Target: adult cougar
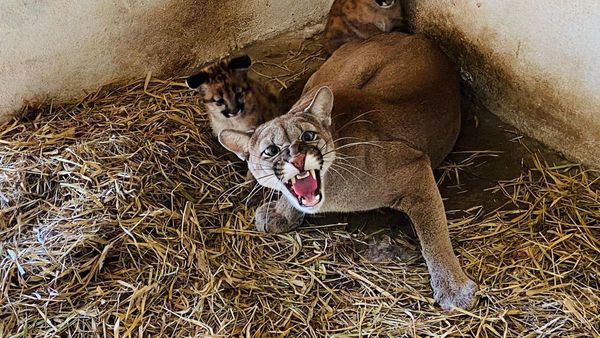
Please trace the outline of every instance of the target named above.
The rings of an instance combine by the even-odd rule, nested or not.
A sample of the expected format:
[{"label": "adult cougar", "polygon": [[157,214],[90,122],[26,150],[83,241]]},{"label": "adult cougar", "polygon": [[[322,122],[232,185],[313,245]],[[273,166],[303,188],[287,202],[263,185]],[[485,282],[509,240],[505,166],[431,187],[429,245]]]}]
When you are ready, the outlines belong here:
[{"label": "adult cougar", "polygon": [[309,80],[300,99],[288,113],[260,126],[253,132],[246,133],[233,130],[224,130],[219,137],[222,144],[248,161],[250,171],[261,185],[281,191],[283,198],[263,205],[255,212],[257,229],[272,232],[288,231],[301,223],[304,214],[363,211],[388,207],[406,212],[414,224],[431,277],[435,300],[445,309],[456,307],[469,307],[474,304],[477,286],[462,270],[450,242],[443,203],[432,172],[432,167],[437,166],[452,148],[460,129],[460,111],[459,78],[451,62],[432,42],[422,36],[392,33],[375,36],[367,40],[350,42],[341,47]]}]

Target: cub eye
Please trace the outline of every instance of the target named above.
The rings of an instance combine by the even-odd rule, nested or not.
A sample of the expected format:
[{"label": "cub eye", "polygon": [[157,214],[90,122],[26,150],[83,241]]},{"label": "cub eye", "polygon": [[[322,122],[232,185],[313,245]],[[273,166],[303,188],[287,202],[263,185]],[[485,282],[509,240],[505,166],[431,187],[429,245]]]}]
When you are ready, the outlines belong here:
[{"label": "cub eye", "polygon": [[316,136],[315,132],[311,131],[304,131],[301,136],[301,140],[305,142],[309,142],[314,140]]},{"label": "cub eye", "polygon": [[387,8],[392,6],[393,5],[395,1],[393,0],[376,0],[376,3],[381,7]]},{"label": "cub eye", "polygon": [[220,99],[216,100],[215,101],[216,105],[219,106],[223,106],[225,102],[223,98]]},{"label": "cub eye", "polygon": [[280,152],[280,148],[278,146],[274,145],[269,145],[263,152],[263,154],[268,157],[272,157],[276,155]]}]

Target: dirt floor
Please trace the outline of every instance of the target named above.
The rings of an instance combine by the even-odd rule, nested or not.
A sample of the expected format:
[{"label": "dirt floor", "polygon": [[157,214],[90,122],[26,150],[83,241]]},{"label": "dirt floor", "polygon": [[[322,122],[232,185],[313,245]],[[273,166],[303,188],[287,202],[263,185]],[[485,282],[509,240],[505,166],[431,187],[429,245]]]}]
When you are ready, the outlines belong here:
[{"label": "dirt floor", "polygon": [[[385,210],[353,215],[331,215],[309,219],[299,230],[277,236],[255,232],[252,222],[255,205],[244,201],[247,191],[239,165],[223,152],[212,136],[198,96],[186,89],[182,78],[160,79],[145,77],[131,83],[107,86],[73,103],[49,102],[24,109],[20,117],[0,128],[0,337],[430,337],[600,337],[600,185],[598,172],[571,163],[499,121],[464,90],[463,129],[454,151],[436,172],[445,201],[454,249],[466,271],[481,287],[479,304],[470,311],[441,312],[432,298],[429,277],[407,218]],[[297,34],[289,34],[245,49],[254,59],[253,75],[282,89],[282,98],[289,107],[312,72],[324,61],[319,42]]]}]

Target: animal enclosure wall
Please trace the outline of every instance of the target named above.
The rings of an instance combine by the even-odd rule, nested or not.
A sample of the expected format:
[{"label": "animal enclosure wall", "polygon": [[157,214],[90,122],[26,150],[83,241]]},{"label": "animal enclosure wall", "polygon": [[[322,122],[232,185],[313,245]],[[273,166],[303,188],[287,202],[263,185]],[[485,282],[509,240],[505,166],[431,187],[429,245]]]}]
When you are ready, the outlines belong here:
[{"label": "animal enclosure wall", "polygon": [[462,67],[464,79],[471,84],[477,95],[493,112],[520,129],[574,159],[598,167],[600,162],[600,65],[598,54],[600,47],[600,2],[588,1],[536,0],[477,1],[409,0],[409,11],[413,28],[439,40]]},{"label": "animal enclosure wall", "polygon": [[31,1],[10,0],[0,2],[0,103],[0,121],[25,102],[48,98],[72,99],[109,82],[142,77],[149,71],[158,76],[171,76],[251,42],[267,38],[281,32],[300,28],[311,23],[320,22],[329,8],[331,0],[229,0],[225,1],[207,0],[139,0],[77,1],[62,0],[50,1]]},{"label": "animal enclosure wall", "polygon": [[[7,0],[0,3],[0,121],[27,102],[50,98],[67,99],[76,98],[106,83],[142,77],[149,71],[158,76],[180,75],[206,60],[214,58],[253,41],[264,39],[284,31],[298,29],[308,24],[321,22],[333,0],[182,0],[114,0],[94,2]],[[487,107],[507,121],[572,158],[599,167],[600,147],[600,63],[596,53],[600,48],[600,22],[594,14],[600,12],[600,3],[589,1],[539,0],[477,1],[406,0],[412,26],[441,42],[463,69],[463,75]]]}]

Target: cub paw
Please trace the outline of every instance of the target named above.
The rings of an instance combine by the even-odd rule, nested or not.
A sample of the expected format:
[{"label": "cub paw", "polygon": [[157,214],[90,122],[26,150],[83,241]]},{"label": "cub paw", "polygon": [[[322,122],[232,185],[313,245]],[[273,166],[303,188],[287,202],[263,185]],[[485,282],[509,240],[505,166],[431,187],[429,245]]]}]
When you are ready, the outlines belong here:
[{"label": "cub paw", "polygon": [[258,208],[257,209],[255,215],[255,223],[257,231],[273,233],[281,233],[289,231],[293,229],[298,226],[300,222],[289,221],[288,219],[276,211],[276,202],[271,202],[269,203],[265,203]]},{"label": "cub paw", "polygon": [[431,284],[434,292],[434,298],[439,305],[446,311],[452,310],[454,308],[470,309],[475,306],[477,299],[476,293],[479,289],[477,284],[467,277],[462,278],[432,278]]}]

